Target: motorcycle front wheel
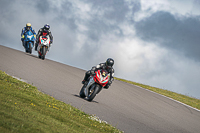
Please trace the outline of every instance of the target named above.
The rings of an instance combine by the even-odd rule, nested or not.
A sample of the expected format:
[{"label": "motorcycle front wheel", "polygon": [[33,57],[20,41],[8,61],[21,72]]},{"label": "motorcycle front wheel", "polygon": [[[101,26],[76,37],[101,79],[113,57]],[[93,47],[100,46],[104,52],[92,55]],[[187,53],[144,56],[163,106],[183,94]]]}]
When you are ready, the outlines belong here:
[{"label": "motorcycle front wheel", "polygon": [[81,98],[85,98],[86,97],[84,93],[84,90],[86,86],[86,85],[85,83],[81,89],[79,94]]},{"label": "motorcycle front wheel", "polygon": [[33,44],[29,43],[29,52],[31,55],[32,51],[32,46],[31,45]]},{"label": "motorcycle front wheel", "polygon": [[42,48],[42,57],[41,57],[44,61],[46,53],[47,49],[44,45]]},{"label": "motorcycle front wheel", "polygon": [[93,84],[95,85],[89,88],[89,93],[87,99],[88,101],[92,101],[95,97],[100,88],[101,87],[97,84]]},{"label": "motorcycle front wheel", "polygon": [[25,51],[27,53],[29,53],[29,50],[28,45],[29,45],[26,41],[24,45]]}]

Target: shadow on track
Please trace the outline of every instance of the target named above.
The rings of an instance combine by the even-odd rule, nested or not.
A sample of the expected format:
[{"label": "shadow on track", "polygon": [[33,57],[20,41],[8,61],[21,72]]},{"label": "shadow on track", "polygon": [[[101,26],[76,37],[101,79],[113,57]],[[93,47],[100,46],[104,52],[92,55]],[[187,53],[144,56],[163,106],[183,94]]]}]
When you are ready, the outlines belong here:
[{"label": "shadow on track", "polygon": [[[79,95],[75,94],[74,95],[74,96],[84,100],[87,101],[87,99],[83,98],[82,99]],[[93,100],[90,102],[98,103],[100,102],[98,102]],[[88,100],[88,102],[89,102],[89,101]]]},{"label": "shadow on track", "polygon": [[39,59],[41,59],[37,56],[32,54],[26,53],[25,52],[26,55]]}]

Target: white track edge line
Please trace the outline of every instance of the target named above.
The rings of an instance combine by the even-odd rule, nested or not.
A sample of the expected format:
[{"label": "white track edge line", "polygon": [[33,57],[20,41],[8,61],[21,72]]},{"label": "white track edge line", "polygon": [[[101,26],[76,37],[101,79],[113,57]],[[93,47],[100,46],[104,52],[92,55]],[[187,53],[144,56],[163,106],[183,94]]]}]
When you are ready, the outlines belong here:
[{"label": "white track edge line", "polygon": [[[136,85],[133,86],[136,86],[140,88],[148,91],[153,93],[164,97],[176,102],[188,107],[193,109],[199,112],[200,112],[200,110],[191,106],[176,100],[169,97],[163,95],[155,92],[148,89],[146,89]],[[133,84],[132,83],[132,85],[133,85]]]}]

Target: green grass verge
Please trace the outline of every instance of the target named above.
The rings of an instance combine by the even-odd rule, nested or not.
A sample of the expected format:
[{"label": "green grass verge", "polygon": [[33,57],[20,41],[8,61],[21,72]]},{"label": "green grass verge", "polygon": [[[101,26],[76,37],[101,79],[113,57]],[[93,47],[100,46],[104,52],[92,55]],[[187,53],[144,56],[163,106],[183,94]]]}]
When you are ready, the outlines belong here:
[{"label": "green grass verge", "polygon": [[181,102],[191,106],[197,109],[200,109],[200,99],[193,98],[185,95],[180,94],[166,90],[150,86],[134,82],[118,78],[115,77],[115,79],[121,81],[131,84],[136,85],[141,87],[152,91],[163,95],[169,97],[173,99]]},{"label": "green grass verge", "polygon": [[0,70],[0,132],[3,133],[17,132],[22,133],[26,132],[27,133],[36,133],[40,132],[49,133],[59,132],[66,133],[113,133],[122,132],[117,129],[113,127],[105,122],[101,122],[98,118],[89,115],[69,105],[41,92],[37,90],[37,88],[31,85],[13,78]]}]

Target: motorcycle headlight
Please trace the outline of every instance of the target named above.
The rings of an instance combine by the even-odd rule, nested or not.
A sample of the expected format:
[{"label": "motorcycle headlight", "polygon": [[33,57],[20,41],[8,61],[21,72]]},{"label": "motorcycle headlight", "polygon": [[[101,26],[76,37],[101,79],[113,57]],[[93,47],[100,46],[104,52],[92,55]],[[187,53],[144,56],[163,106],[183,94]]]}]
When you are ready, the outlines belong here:
[{"label": "motorcycle headlight", "polygon": [[27,38],[31,39],[33,36],[34,35],[28,35]]}]

